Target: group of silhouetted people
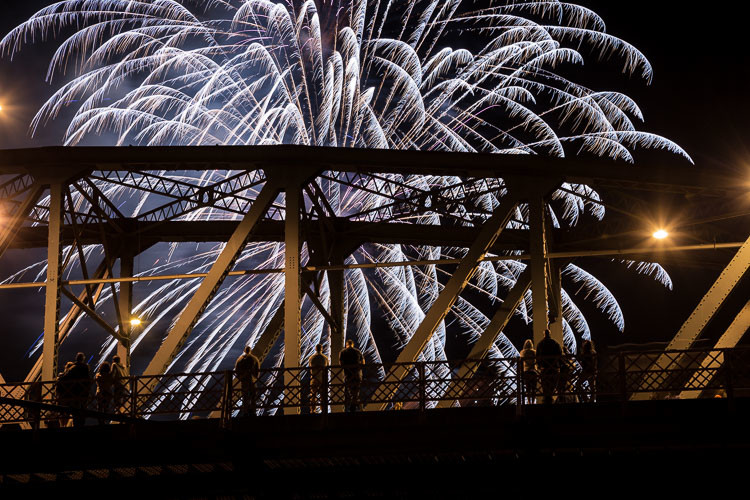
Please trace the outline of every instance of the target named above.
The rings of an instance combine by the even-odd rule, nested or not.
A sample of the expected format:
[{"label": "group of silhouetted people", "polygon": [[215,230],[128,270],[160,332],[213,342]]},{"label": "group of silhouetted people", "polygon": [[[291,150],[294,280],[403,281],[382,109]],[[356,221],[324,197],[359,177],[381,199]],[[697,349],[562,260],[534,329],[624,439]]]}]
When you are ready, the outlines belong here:
[{"label": "group of silhouetted people", "polygon": [[[344,379],[344,403],[346,412],[353,412],[361,409],[360,400],[360,394],[363,377],[364,357],[360,350],[355,347],[353,340],[347,340],[346,347],[339,353],[339,362],[341,366]],[[260,373],[260,361],[253,353],[250,346],[246,346],[235,364],[235,375],[240,384],[241,398],[242,402],[240,416],[256,416],[257,394],[256,386]],[[314,353],[309,359],[310,387],[309,399],[311,412],[316,413],[327,411],[324,405],[328,399],[329,358],[323,352],[323,344],[317,344]]]},{"label": "group of silhouetted people", "polygon": [[521,378],[524,391],[524,403],[536,403],[537,387],[541,387],[542,400],[544,404],[551,404],[556,398],[557,403],[573,402],[577,396],[579,402],[589,402],[595,400],[596,381],[596,355],[593,344],[590,340],[583,340],[578,356],[572,356],[566,347],[561,345],[551,337],[549,330],[545,330],[544,336],[535,349],[532,340],[526,340],[520,355]]},{"label": "group of silhouetted people", "polygon": [[[83,426],[85,422],[85,416],[82,410],[88,409],[91,394],[92,382],[96,388],[94,396],[95,408],[99,413],[109,413],[113,411],[119,411],[123,406],[128,392],[127,385],[127,372],[119,356],[114,356],[111,363],[103,361],[92,380],[90,369],[83,353],[78,353],[74,362],[68,362],[58,376],[55,385],[55,400],[58,405],[75,409],[72,413],[73,427]],[[66,426],[69,422],[69,416],[64,413],[60,415],[59,425]],[[99,416],[99,424],[106,423],[106,418]]]}]

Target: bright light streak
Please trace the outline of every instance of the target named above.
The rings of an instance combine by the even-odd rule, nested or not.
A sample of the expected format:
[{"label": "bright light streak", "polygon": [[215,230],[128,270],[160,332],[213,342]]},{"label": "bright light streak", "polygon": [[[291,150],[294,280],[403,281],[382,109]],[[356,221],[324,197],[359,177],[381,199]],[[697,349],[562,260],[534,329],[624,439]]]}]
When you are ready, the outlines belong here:
[{"label": "bright light streak", "polygon": [[663,229],[658,229],[660,230],[655,231],[652,236],[656,239],[661,240],[665,239],[670,235],[667,231]]}]

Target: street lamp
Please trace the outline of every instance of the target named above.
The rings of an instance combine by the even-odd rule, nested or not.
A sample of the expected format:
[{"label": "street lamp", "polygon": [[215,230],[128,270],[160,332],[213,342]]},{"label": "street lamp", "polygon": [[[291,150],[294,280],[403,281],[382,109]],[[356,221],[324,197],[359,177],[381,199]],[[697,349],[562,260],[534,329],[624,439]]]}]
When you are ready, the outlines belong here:
[{"label": "street lamp", "polygon": [[660,240],[666,239],[669,235],[669,233],[664,229],[659,229],[652,234],[653,238]]},{"label": "street lamp", "polygon": [[135,317],[133,317],[132,319],[131,317],[130,323],[131,327],[136,327],[140,325],[141,325],[141,321],[139,318]]}]

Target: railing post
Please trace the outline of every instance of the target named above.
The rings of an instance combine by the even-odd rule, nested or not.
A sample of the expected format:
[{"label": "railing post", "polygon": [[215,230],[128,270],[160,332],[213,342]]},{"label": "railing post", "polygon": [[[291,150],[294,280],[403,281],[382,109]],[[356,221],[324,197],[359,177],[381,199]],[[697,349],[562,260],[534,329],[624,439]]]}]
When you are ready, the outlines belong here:
[{"label": "railing post", "polygon": [[723,354],[724,359],[725,389],[729,413],[733,415],[735,411],[734,403],[733,373],[732,372],[734,368],[733,357],[733,350],[725,350]]},{"label": "railing post", "polygon": [[329,377],[331,373],[331,366],[325,366],[324,369],[322,384],[319,395],[322,414],[326,417],[328,413],[330,404],[329,401]]},{"label": "railing post", "polygon": [[131,376],[129,381],[130,395],[130,400],[131,406],[130,411],[130,415],[133,419],[138,417],[137,399],[137,377]]},{"label": "railing post", "polygon": [[418,380],[419,402],[419,408],[421,412],[425,411],[426,407],[427,400],[426,387],[425,364],[424,362],[417,362]]},{"label": "railing post", "polygon": [[[233,373],[230,369],[224,372],[224,377],[223,394],[221,402],[221,417],[222,425],[227,425],[231,417],[232,411],[232,391]],[[243,400],[243,406],[249,402]]]}]

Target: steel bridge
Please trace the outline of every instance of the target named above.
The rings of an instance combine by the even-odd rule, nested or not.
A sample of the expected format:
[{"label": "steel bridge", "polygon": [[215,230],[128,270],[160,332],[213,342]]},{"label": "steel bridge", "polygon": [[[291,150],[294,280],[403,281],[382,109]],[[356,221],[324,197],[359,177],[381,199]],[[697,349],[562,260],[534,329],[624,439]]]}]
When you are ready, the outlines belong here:
[{"label": "steel bridge", "polygon": [[[143,281],[201,279],[199,286],[136,381],[144,387],[131,392],[151,399],[165,380],[176,381],[167,371],[223,283],[232,276],[265,273],[284,274],[284,302],[268,323],[253,349],[263,359],[281,336],[284,347],[282,374],[285,413],[299,413],[304,406],[304,380],[300,376],[301,301],[307,296],[329,324],[331,359],[337,359],[346,339],[344,270],[352,268],[415,265],[451,265],[456,267],[418,327],[372,390],[379,395],[368,403],[367,410],[385,409],[413,378],[421,353],[484,260],[525,259],[529,263],[467,355],[468,360],[483,360],[529,289],[533,300],[533,337],[538,343],[547,327],[558,341],[562,340],[561,268],[576,257],[596,256],[655,261],[671,253],[722,249],[735,255],[663,353],[650,361],[653,371],[685,366],[696,371],[718,369],[725,361],[723,356],[703,356],[697,366],[688,351],[750,266],[750,241],[745,234],[713,242],[658,245],[633,230],[633,221],[621,216],[608,223],[614,237],[591,225],[567,231],[553,227],[546,205],[556,194],[583,185],[614,195],[605,205],[617,214],[629,212],[617,200],[636,199],[644,193],[674,196],[688,207],[745,197],[747,188],[730,179],[689,166],[671,167],[658,164],[627,165],[598,159],[554,159],[526,156],[345,149],[290,146],[214,147],[49,148],[0,151],[0,258],[7,249],[47,248],[46,280],[0,284],[0,293],[13,294],[13,289],[34,288],[45,290],[43,351],[24,383],[53,381],[58,371],[58,349],[83,314],[118,341],[118,353],[130,368],[130,350],[137,333],[131,326],[133,284]],[[223,248],[207,274],[133,275],[134,258],[158,242],[223,242]],[[346,258],[366,243],[448,246],[465,249],[460,259],[353,264]],[[334,212],[320,179],[382,197],[382,205],[348,213]],[[234,265],[248,242],[284,242],[284,267],[238,270]],[[124,217],[112,192],[113,187],[150,195],[154,202],[135,217]],[[750,301],[714,347],[720,351],[734,348],[750,326]],[[459,179],[446,187],[423,189],[394,179],[392,174],[450,176]],[[221,181],[209,183],[191,182],[170,175],[176,172],[226,171]],[[108,287],[115,299],[115,325],[96,311],[103,288]],[[472,379],[480,363],[458,361],[451,384]],[[85,246],[100,245],[105,258],[94,264],[86,258]],[[441,225],[406,223],[424,214],[440,214]],[[629,398],[651,398],[655,393],[644,378],[642,390],[629,391]],[[216,387],[230,386],[224,374],[199,374]],[[329,308],[319,298],[321,280],[327,279],[331,292]],[[497,207],[487,207],[477,200],[488,192],[500,195]],[[229,220],[190,219],[207,208]],[[65,278],[74,262],[81,266],[81,279]],[[442,407],[460,398],[450,395],[432,403]],[[681,391],[685,397],[696,396],[687,378]],[[606,203],[576,190],[586,203]],[[528,223],[518,224],[519,209],[527,215]],[[232,398],[222,398],[225,415]],[[331,400],[333,410],[340,410],[339,401]],[[47,389],[43,401],[53,398]]]}]

